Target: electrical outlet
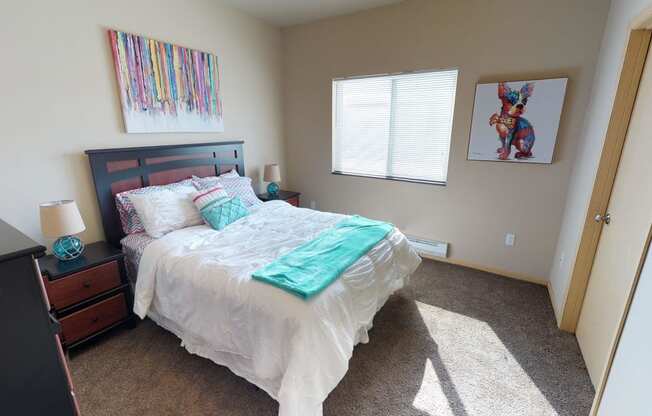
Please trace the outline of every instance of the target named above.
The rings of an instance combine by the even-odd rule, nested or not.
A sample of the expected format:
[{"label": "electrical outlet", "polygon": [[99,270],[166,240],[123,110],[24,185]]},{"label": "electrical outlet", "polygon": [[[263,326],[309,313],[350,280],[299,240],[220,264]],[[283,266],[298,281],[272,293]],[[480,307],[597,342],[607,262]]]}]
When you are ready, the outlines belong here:
[{"label": "electrical outlet", "polygon": [[317,206],[317,205],[315,200],[311,200],[310,203],[310,208],[314,210],[316,210]]},{"label": "electrical outlet", "polygon": [[514,246],[515,242],[515,235],[512,233],[506,233],[505,236],[505,246],[511,247]]}]

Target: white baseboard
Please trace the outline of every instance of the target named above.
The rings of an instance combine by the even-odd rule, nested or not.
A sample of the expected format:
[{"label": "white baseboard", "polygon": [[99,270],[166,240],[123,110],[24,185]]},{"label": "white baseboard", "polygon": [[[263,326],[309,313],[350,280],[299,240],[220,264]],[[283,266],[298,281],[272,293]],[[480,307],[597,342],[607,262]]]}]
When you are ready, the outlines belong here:
[{"label": "white baseboard", "polygon": [[547,279],[527,275],[498,269],[491,267],[484,266],[460,260],[449,258],[444,258],[425,255],[427,254],[420,254],[423,258],[427,258],[431,260],[453,264],[478,270],[510,278],[540,285],[548,287],[548,283]]}]

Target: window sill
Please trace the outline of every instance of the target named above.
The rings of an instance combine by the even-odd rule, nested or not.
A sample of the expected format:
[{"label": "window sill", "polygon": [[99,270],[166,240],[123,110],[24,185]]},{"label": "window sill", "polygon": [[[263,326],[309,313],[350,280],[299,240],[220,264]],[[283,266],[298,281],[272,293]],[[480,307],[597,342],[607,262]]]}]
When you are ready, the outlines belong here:
[{"label": "window sill", "polygon": [[379,179],[395,181],[414,183],[430,185],[442,186],[446,186],[447,182],[424,180],[406,178],[389,176],[385,176],[369,175],[348,173],[336,171],[332,171],[331,174],[335,175],[346,176],[359,177],[364,178]]}]

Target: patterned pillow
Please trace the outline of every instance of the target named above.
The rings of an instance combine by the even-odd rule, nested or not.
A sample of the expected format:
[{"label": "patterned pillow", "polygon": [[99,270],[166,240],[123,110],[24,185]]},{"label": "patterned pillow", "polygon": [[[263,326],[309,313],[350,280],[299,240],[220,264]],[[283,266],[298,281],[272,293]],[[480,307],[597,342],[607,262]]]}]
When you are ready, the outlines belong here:
[{"label": "patterned pillow", "polygon": [[155,186],[151,186],[122,192],[115,195],[116,207],[118,211],[123,231],[126,235],[146,231],[141,220],[139,217],[133,204],[129,198],[129,195],[136,194],[146,194],[163,190],[171,190],[173,191],[193,184],[192,179],[187,179],[179,182],[165,185]]},{"label": "patterned pillow", "polygon": [[209,224],[214,229],[219,231],[223,229],[228,225],[243,217],[247,216],[249,213],[242,201],[237,197],[229,198],[221,187],[217,187],[205,192],[200,191],[193,199],[205,222]]},{"label": "patterned pillow", "polygon": [[221,178],[236,178],[241,177],[235,169],[232,169],[231,171],[224,173],[218,176]]},{"label": "patterned pillow", "polygon": [[251,185],[251,179],[247,177],[235,177],[223,175],[219,177],[207,177],[203,178],[193,177],[193,185],[199,190],[203,190],[222,185],[230,197],[239,197],[246,207],[256,206],[262,204],[262,201],[258,199]]},{"label": "patterned pillow", "polygon": [[205,189],[219,185],[219,178],[239,178],[240,176],[236,170],[233,169],[230,171],[222,174],[218,176],[214,176],[200,177],[193,175],[192,177],[193,185],[198,189]]},{"label": "patterned pillow", "polygon": [[239,197],[246,206],[250,207],[259,205],[263,203],[256,195],[251,185],[252,181],[249,177],[240,177],[236,178],[220,178],[220,181],[229,195],[233,197]]},{"label": "patterned pillow", "polygon": [[204,190],[194,192],[192,195],[192,200],[196,206],[200,211],[212,202],[222,198],[228,198],[228,195],[222,186],[218,184],[217,186]]},{"label": "patterned pillow", "polygon": [[198,190],[206,190],[211,189],[217,186],[221,186],[219,177],[213,176],[205,177],[201,177],[193,176],[192,179],[193,186]]}]

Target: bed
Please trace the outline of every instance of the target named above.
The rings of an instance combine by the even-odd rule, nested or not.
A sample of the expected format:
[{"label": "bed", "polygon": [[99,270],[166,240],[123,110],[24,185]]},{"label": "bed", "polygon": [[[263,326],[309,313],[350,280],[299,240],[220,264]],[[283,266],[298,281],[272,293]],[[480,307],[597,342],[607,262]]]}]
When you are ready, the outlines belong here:
[{"label": "bed", "polygon": [[141,235],[123,235],[114,201],[115,193],[150,185],[176,182],[191,176],[214,176],[233,169],[244,176],[243,142],[228,142],[172,146],[96,150],[88,151],[105,233],[110,243],[124,248],[135,289],[134,312],[142,318],[146,316],[181,339],[182,345],[189,351],[224,366],[262,389],[279,402],[279,416],[321,416],[323,402],[344,376],[355,345],[360,342],[368,342],[374,316],[392,293],[404,286],[420,262],[404,235],[396,228],[351,266],[333,283],[317,296],[304,300],[278,288],[252,279],[250,274],[344,220],[347,216],[294,207],[282,201],[270,201],[252,208],[249,214],[218,232],[205,225],[183,228],[156,239]]}]

